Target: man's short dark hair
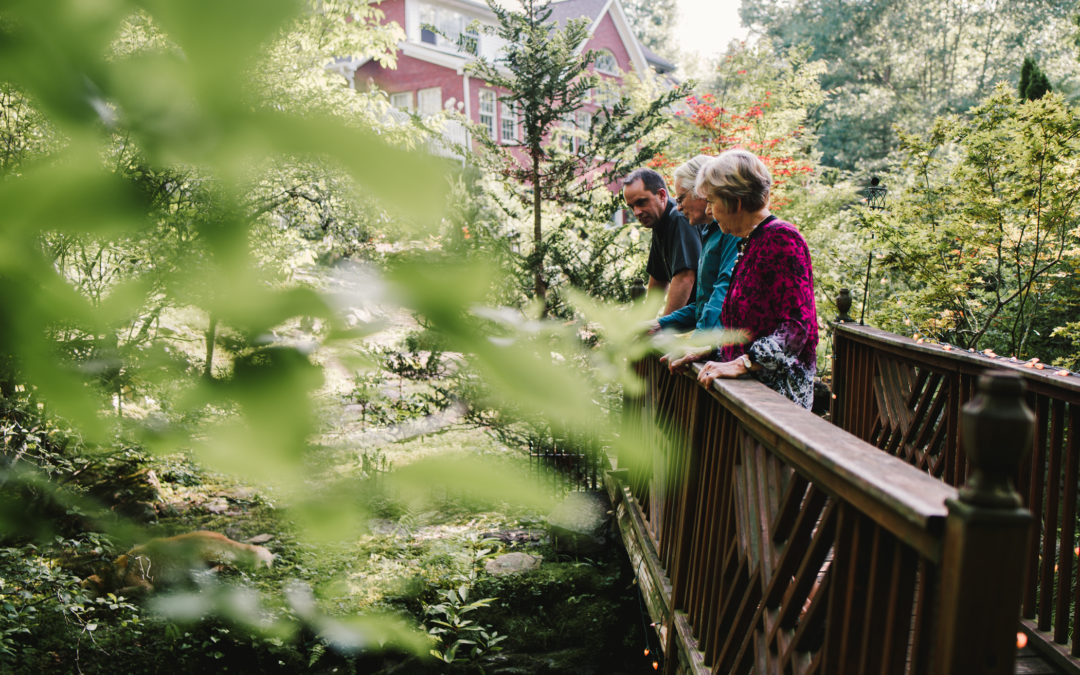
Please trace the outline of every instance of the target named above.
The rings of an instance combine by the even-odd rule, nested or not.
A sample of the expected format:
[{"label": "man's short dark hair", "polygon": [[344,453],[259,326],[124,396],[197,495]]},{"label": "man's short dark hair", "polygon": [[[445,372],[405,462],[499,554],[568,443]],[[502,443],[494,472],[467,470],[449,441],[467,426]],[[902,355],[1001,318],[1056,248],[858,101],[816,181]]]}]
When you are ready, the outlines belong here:
[{"label": "man's short dark hair", "polygon": [[664,179],[659,173],[652,169],[646,168],[640,168],[633,171],[622,180],[623,187],[626,187],[639,180],[641,180],[645,189],[654,194],[658,194],[661,189],[666,190],[666,185]]}]

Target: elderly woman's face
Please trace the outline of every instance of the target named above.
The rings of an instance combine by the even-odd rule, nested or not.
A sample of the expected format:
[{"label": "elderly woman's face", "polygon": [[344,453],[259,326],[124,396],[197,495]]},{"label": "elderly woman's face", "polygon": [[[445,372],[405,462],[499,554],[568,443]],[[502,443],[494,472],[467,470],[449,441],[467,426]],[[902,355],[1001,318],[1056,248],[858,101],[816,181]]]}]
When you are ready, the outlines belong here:
[{"label": "elderly woman's face", "polygon": [[723,230],[725,221],[735,214],[728,211],[725,203],[717,197],[713,196],[709,196],[703,200],[705,203],[705,212],[708,217],[716,220]]}]

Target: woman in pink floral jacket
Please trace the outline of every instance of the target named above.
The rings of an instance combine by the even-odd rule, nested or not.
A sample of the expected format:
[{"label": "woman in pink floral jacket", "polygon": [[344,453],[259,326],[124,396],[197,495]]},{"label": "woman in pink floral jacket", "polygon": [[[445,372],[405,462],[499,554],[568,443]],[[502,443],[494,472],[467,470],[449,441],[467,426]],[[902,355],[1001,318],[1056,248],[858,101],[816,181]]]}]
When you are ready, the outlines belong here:
[{"label": "woman in pink floral jacket", "polygon": [[731,150],[723,153],[701,168],[695,190],[709,202],[709,209],[723,231],[743,239],[721,315],[722,327],[745,332],[748,342],[723,346],[707,355],[693,354],[672,362],[673,368],[710,356],[716,360],[706,361],[698,379],[707,386],[716,378],[735,378],[749,374],[803,407],[810,408],[812,403],[818,333],[811,261],[807,244],[795,226],[779,219],[768,211],[768,203],[772,180],[768,169],[758,157],[744,150]]}]

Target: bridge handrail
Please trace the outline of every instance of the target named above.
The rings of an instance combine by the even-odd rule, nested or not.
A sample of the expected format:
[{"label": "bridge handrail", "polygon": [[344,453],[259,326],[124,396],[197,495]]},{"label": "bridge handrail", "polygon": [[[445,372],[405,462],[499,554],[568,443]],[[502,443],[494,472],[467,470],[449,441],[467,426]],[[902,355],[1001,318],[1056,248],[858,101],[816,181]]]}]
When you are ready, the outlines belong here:
[{"label": "bridge handrail", "polygon": [[[931,560],[940,561],[940,535],[947,515],[946,500],[956,498],[957,490],[921,472],[909,470],[910,466],[898,458],[878,452],[867,452],[867,443],[810,412],[798,406],[753,380],[715,380],[712,393],[730,405],[729,409],[748,427],[749,431],[813,482],[848,501]],[[695,374],[701,367],[694,365]]]},{"label": "bridge handrail", "polygon": [[627,545],[634,560],[636,550],[654,549],[651,561],[634,563],[640,575],[666,577],[643,583],[647,605],[654,595],[667,595],[650,611],[665,628],[669,672],[845,672],[1012,673],[1023,567],[1022,552],[1031,515],[1013,505],[990,504],[952,488],[798,407],[755,381],[717,381],[708,391],[697,384],[692,374],[671,374],[653,357],[637,365],[648,386],[640,402],[628,401],[628,410],[643,412],[646,444],[657,448],[651,467],[628,469],[624,485],[613,492],[622,530],[646,529]]},{"label": "bridge handrail", "polygon": [[1080,401],[1080,378],[1070,371],[1034,361],[1024,361],[999,355],[988,355],[983,352],[903,336],[870,326],[853,323],[837,323],[833,325],[835,335],[900,355],[915,356],[929,363],[959,371],[975,374],[983,373],[990,369],[1002,369],[1014,372],[1024,379],[1028,390],[1052,393],[1064,399]]},{"label": "bridge handrail", "polygon": [[876,328],[848,323],[834,324],[833,401],[831,415],[834,423],[869,443],[955,486],[965,482],[969,469],[958,422],[960,409],[974,394],[974,380],[981,374],[997,368],[1018,374],[1026,384],[1028,405],[1035,413],[1035,430],[1029,456],[1014,477],[1023,502],[1035,516],[1036,528],[1026,548],[1027,577],[1022,604],[1023,625],[1034,646],[1072,672],[1080,673],[1080,631],[1070,631],[1070,624],[1080,625],[1080,586],[1075,549],[1080,539],[1077,472],[1080,467],[1080,379],[1068,371],[1040,364],[903,337]]}]

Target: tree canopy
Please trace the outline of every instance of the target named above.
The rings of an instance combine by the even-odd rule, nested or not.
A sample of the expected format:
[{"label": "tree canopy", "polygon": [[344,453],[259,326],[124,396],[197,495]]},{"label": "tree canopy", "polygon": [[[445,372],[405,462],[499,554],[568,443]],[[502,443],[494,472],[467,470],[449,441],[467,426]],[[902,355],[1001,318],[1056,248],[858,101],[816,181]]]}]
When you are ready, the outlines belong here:
[{"label": "tree canopy", "polygon": [[1074,78],[1074,53],[1062,36],[1070,31],[1068,23],[1075,4],[1072,0],[1023,0],[1016,2],[957,3],[950,0],[918,0],[824,3],[813,0],[771,0],[742,4],[743,22],[784,46],[810,45],[812,60],[823,60],[828,67],[821,84],[831,95],[814,116],[826,165],[866,170],[881,166],[900,141],[893,129],[926,130],[937,115],[963,112],[991,93],[998,81],[1017,82],[1020,64],[1017,54],[1029,53],[1047,64],[1050,80]]}]

